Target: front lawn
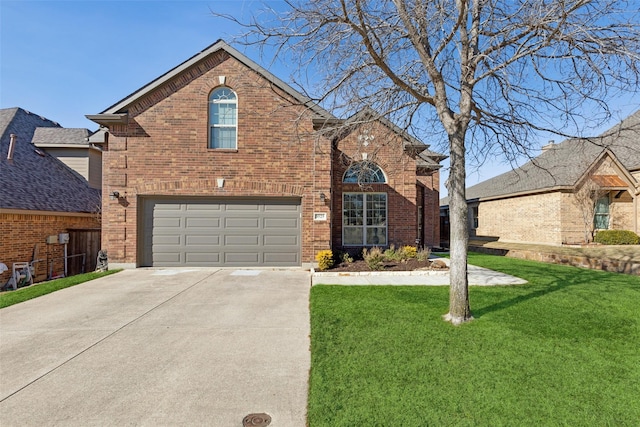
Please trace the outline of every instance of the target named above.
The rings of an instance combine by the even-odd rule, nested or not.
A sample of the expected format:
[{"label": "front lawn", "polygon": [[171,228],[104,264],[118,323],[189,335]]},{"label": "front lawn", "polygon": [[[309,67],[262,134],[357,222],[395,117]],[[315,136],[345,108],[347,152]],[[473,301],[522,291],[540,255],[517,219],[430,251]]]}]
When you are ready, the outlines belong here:
[{"label": "front lawn", "polygon": [[470,294],[474,322],[456,327],[441,320],[448,307],[448,287],[342,286],[314,286],[311,291],[312,359],[308,416],[310,426],[536,426],[559,425],[582,426],[637,426],[640,419],[640,277],[470,253],[470,263],[515,275],[529,280],[529,284],[509,287],[471,287]]},{"label": "front lawn", "polygon": [[67,277],[39,283],[12,291],[4,292],[0,294],[0,308],[2,308],[22,302],[66,288],[73,286],[108,275],[121,271],[119,268],[115,270],[109,270],[105,272],[91,272]]}]

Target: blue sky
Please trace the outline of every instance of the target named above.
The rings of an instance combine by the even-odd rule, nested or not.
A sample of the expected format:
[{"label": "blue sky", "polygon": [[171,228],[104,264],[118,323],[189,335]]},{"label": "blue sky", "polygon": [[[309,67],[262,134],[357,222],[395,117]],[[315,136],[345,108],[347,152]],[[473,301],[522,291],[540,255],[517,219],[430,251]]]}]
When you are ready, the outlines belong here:
[{"label": "blue sky", "polygon": [[[230,41],[242,30],[230,22],[213,16],[210,11],[214,10],[246,18],[261,8],[263,2],[254,0],[162,1],[153,0],[125,1],[60,1],[0,0],[0,108],[20,107],[60,123],[63,127],[76,127],[97,129],[97,125],[85,118],[85,114],[97,114],[221,38]],[[481,169],[469,171],[468,186],[511,169],[498,159],[491,159]],[[290,73],[284,63],[272,63],[270,57],[261,58],[258,51],[234,46],[287,82]],[[640,103],[622,99],[617,109],[621,118],[635,111]],[[268,1],[269,5],[276,8],[285,6],[282,1]],[[446,180],[447,172],[444,168],[441,181]],[[440,193],[447,194],[443,184]]]}]

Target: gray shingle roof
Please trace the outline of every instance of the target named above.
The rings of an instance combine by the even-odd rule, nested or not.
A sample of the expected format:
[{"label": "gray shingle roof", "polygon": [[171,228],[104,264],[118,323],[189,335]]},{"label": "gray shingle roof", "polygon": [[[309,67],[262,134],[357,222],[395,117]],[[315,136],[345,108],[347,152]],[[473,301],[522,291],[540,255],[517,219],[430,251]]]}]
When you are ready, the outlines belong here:
[{"label": "gray shingle roof", "polygon": [[76,128],[44,127],[40,127],[35,129],[32,141],[35,144],[60,144],[89,145],[88,138],[90,134],[89,129]]},{"label": "gray shingle roof", "polygon": [[[58,131],[62,129],[59,124],[19,108],[0,109],[0,208],[12,209],[63,212],[95,212],[101,203],[100,190],[90,188],[88,183],[61,162],[42,150],[38,150],[31,142],[37,128],[54,129]],[[17,136],[13,161],[7,160],[11,133]]]},{"label": "gray shingle roof", "polygon": [[[517,194],[549,190],[556,188],[572,188],[592,164],[602,155],[605,150],[609,149],[620,163],[630,171],[640,170],[640,109],[620,123],[597,137],[582,139],[571,139],[555,145],[521,167],[490,179],[468,188],[465,193],[468,200],[502,197]],[[441,200],[441,205],[448,205],[448,198]]]}]

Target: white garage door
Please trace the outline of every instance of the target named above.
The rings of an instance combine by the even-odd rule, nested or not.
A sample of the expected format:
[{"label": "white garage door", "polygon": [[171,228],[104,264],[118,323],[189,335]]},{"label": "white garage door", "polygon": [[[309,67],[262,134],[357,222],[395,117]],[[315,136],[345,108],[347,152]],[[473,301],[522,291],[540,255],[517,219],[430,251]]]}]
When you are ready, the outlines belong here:
[{"label": "white garage door", "polygon": [[144,199],[141,244],[142,266],[300,266],[301,217],[300,199],[276,198],[269,199],[209,198],[176,198],[172,199]]}]

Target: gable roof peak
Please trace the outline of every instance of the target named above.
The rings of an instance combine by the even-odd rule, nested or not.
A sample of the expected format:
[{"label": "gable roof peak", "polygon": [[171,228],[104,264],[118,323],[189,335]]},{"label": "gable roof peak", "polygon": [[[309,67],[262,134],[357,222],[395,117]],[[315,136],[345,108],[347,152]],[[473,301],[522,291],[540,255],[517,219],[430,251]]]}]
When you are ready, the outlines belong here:
[{"label": "gable roof peak", "polygon": [[223,39],[219,39],[204,49],[140,88],[126,97],[109,107],[97,115],[87,115],[86,117],[100,124],[105,124],[124,119],[120,116],[127,113],[130,106],[143,97],[208,57],[222,50],[249,68],[261,75],[266,79],[315,113],[318,118],[325,119],[333,119],[333,115],[321,107],[312,100],[299,92],[264,68],[228,44]]}]

